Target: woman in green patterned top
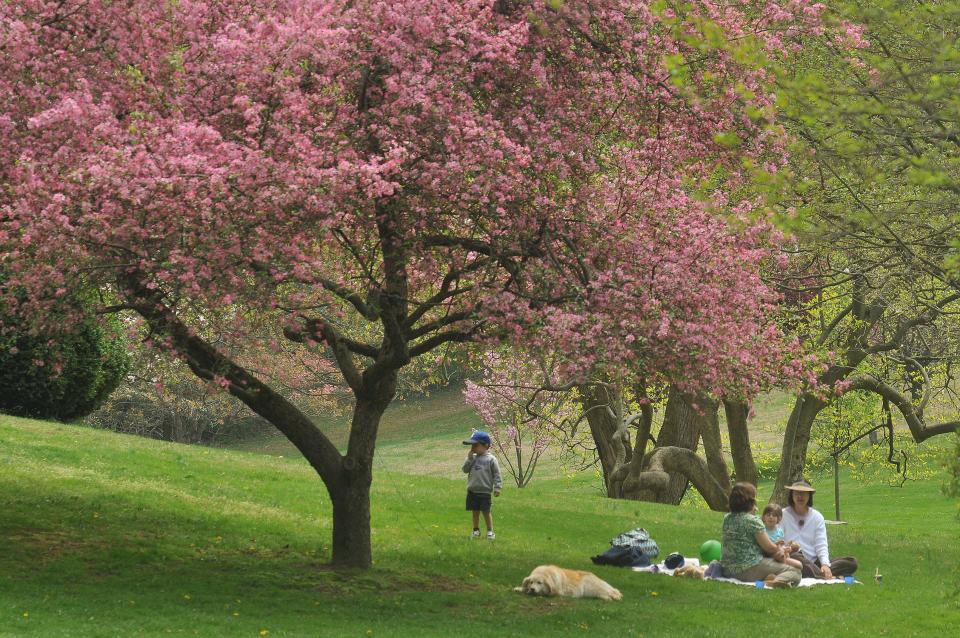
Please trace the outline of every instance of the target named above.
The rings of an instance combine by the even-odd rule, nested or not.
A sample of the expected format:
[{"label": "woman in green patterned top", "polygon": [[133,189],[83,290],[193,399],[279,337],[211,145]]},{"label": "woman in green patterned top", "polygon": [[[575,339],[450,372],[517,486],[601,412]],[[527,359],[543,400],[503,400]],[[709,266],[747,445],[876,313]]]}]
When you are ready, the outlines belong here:
[{"label": "woman in green patterned top", "polygon": [[768,538],[763,522],[756,514],[756,488],[748,483],[738,483],[732,488],[729,500],[730,512],[724,518],[722,528],[722,549],[721,564],[724,576],[744,581],[765,581],[768,587],[788,587],[796,585],[801,579],[800,571],[784,563],[784,555],[781,549]]}]

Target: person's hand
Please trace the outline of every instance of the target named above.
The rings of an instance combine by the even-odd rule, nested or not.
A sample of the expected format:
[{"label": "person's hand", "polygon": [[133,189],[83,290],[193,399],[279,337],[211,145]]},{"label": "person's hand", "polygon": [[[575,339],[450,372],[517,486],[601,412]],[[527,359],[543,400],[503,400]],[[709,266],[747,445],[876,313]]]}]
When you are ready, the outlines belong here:
[{"label": "person's hand", "polygon": [[467,458],[472,460],[473,459],[477,456],[477,453],[472,450],[471,449],[468,453],[468,457]]},{"label": "person's hand", "polygon": [[822,565],[821,570],[822,574],[825,579],[834,579],[832,571],[828,565]]},{"label": "person's hand", "polygon": [[783,551],[779,550],[774,554],[773,558],[778,562],[782,563],[784,562],[786,557]]}]

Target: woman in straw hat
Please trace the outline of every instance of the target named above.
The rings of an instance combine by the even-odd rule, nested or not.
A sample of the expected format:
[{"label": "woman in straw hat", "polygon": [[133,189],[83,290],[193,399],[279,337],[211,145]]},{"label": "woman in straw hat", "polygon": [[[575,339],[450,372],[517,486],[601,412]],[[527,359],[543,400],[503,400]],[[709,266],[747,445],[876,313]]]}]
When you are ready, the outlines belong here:
[{"label": "woman in straw hat", "polygon": [[791,485],[787,486],[789,506],[783,509],[782,525],[784,532],[784,538],[789,541],[796,541],[800,549],[791,556],[803,564],[802,577],[831,579],[853,574],[859,568],[855,558],[849,557],[830,559],[825,520],[821,513],[812,507],[815,490],[806,480],[801,479]]}]

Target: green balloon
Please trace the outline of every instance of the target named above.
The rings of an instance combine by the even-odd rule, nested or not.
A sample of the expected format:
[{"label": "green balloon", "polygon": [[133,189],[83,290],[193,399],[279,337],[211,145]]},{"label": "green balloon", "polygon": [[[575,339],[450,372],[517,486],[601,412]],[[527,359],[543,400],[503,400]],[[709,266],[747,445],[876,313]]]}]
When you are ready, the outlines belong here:
[{"label": "green balloon", "polygon": [[705,565],[715,560],[719,561],[721,558],[721,543],[716,540],[708,540],[701,545],[700,550],[700,561],[701,565]]}]

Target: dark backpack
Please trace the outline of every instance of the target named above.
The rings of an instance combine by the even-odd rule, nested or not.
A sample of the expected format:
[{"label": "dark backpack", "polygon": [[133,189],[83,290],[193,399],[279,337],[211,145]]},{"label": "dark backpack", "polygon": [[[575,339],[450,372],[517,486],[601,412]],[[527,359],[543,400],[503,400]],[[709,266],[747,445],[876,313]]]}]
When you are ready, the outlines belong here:
[{"label": "dark backpack", "polygon": [[613,546],[602,554],[592,557],[591,560],[595,565],[605,565],[625,567],[645,567],[651,564],[650,560],[639,547],[631,546]]},{"label": "dark backpack", "polygon": [[611,545],[615,547],[632,547],[639,548],[649,559],[653,559],[658,556],[660,551],[656,542],[644,528],[635,528],[635,529],[622,533],[610,541]]}]

